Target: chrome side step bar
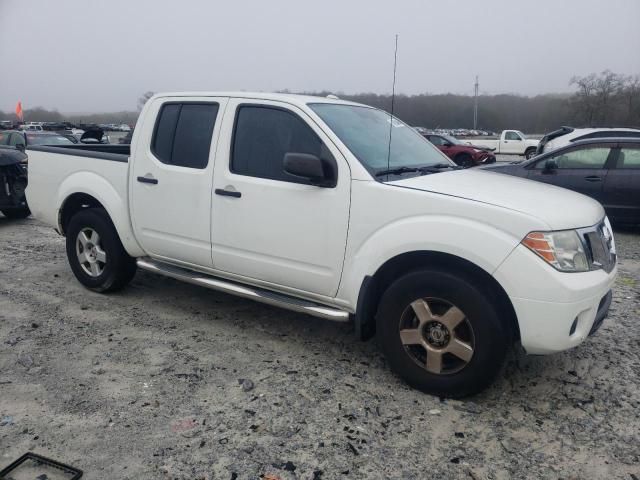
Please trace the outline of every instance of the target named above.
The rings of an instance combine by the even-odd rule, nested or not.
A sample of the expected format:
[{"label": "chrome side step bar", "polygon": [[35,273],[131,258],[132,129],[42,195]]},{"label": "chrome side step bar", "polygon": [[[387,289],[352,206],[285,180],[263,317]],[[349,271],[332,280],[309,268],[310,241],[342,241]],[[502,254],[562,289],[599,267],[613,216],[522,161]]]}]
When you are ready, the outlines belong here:
[{"label": "chrome side step bar", "polygon": [[211,289],[257,301],[274,306],[334,321],[343,322],[349,321],[349,312],[342,310],[259,288],[241,284],[205,274],[145,258],[139,258],[137,262],[138,267],[144,270],[161,274],[179,280]]}]

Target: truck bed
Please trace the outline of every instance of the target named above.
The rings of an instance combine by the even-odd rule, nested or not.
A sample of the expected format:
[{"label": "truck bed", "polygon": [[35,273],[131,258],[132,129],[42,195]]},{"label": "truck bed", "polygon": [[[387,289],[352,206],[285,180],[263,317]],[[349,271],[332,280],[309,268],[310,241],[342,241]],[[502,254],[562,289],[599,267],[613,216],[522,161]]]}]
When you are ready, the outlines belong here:
[{"label": "truck bed", "polygon": [[[128,231],[128,194],[129,145],[117,145],[94,144],[88,145],[55,146],[27,146],[28,164],[27,200],[34,216],[52,225],[58,225],[58,208],[69,195],[75,193],[89,193],[109,210],[116,225],[122,224],[122,231]],[[78,185],[92,186],[90,190],[79,189]]]}]

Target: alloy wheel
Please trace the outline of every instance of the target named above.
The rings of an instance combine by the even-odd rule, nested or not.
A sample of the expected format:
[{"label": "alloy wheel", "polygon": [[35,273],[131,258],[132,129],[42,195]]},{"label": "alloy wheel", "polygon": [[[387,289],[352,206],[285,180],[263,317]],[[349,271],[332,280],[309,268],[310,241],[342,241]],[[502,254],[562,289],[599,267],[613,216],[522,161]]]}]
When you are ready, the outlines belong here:
[{"label": "alloy wheel", "polygon": [[465,367],[472,359],[475,347],[475,339],[473,329],[465,314],[457,307],[448,301],[436,298],[420,298],[411,303],[405,310],[400,318],[399,327],[400,339],[407,353],[417,364],[431,373],[441,375],[457,373]]},{"label": "alloy wheel", "polygon": [[91,228],[84,228],[78,233],[76,241],[76,254],[81,267],[86,274],[94,278],[99,276],[103,273],[107,260],[107,255],[102,245],[100,235],[96,231]]}]

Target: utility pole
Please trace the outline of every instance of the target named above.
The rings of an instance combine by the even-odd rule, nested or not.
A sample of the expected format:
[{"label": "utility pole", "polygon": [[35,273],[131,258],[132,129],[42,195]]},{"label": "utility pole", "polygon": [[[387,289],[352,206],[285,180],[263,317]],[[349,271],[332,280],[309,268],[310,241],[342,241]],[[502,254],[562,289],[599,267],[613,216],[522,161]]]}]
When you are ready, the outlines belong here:
[{"label": "utility pole", "polygon": [[478,89],[479,85],[478,81],[478,77],[477,74],[475,78],[474,93],[474,112],[473,125],[473,129],[476,130],[477,128],[478,106]]}]

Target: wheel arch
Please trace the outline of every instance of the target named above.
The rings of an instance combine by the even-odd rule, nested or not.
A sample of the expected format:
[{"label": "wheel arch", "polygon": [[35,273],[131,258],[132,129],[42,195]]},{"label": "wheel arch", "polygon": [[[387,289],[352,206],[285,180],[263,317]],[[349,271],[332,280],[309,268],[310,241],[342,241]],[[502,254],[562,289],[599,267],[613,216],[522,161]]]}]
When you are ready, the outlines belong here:
[{"label": "wheel arch", "polygon": [[427,267],[459,272],[470,278],[488,294],[497,305],[501,316],[505,319],[513,339],[520,339],[519,327],[515,310],[505,290],[491,274],[471,261],[455,255],[437,251],[421,250],[403,253],[388,260],[378,268],[374,274],[365,277],[359,293],[354,321],[357,335],[364,340],[372,337],[375,333],[375,317],[382,294],[396,279],[407,273]]},{"label": "wheel arch", "polygon": [[[130,256],[137,257],[144,255],[143,251],[136,240],[130,223],[128,206],[126,201],[107,180],[97,175],[86,172],[80,172],[75,175],[68,177],[59,190],[59,195],[57,219],[59,232],[64,235],[68,222],[73,215],[84,208],[103,208],[107,213],[114,226],[125,249]],[[90,189],[78,188],[77,185],[90,185]]]}]

